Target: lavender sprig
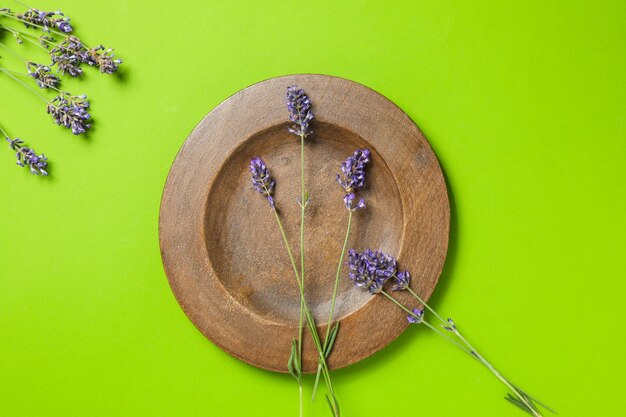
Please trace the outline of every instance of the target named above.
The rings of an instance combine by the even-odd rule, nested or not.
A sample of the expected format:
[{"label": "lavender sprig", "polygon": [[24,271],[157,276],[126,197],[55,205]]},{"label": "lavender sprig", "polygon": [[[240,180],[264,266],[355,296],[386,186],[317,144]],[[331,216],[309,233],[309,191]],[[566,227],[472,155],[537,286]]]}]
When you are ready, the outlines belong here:
[{"label": "lavender sprig", "polygon": [[56,88],[60,83],[60,79],[55,75],[51,73],[50,67],[29,61],[27,63],[28,75],[34,79],[39,87],[43,89]]},{"label": "lavender sprig", "polygon": [[[327,354],[331,352],[334,341],[339,329],[339,321],[332,327],[332,322],[335,308],[335,304],[340,277],[351,229],[353,213],[359,209],[366,209],[365,203],[362,197],[355,203],[356,197],[354,191],[365,186],[365,166],[369,161],[370,151],[366,149],[358,149],[342,163],[340,168],[343,175],[343,181],[341,175],[337,175],[337,180],[344,190],[346,194],[343,199],[345,205],[348,211],[348,222],[340,256],[338,261],[329,314],[327,322],[326,335],[324,341],[324,350]],[[321,368],[318,366],[312,397],[315,398],[320,375]]]},{"label": "lavender sprig", "polygon": [[16,17],[22,21],[27,28],[33,26],[38,27],[43,27],[43,31],[50,32],[50,28],[57,28],[64,33],[70,33],[73,29],[70,23],[70,18],[66,16],[60,11],[45,12],[34,8],[31,8],[22,14],[17,14]]},{"label": "lavender sprig", "polygon": [[[294,85],[287,88],[286,97],[287,108],[289,115],[289,120],[294,124],[287,130],[300,137],[300,175],[301,193],[299,199],[299,204],[301,209],[300,232],[300,276],[302,287],[300,305],[300,316],[298,328],[297,360],[301,361],[302,355],[303,321],[306,316],[311,334],[316,344],[319,356],[319,361],[328,391],[327,399],[334,416],[339,416],[339,406],[334,391],[329,371],[326,365],[326,349],[321,344],[315,323],[307,308],[304,291],[305,273],[305,250],[304,241],[305,219],[305,210],[309,203],[309,195],[305,187],[305,158],[304,153],[305,138],[313,133],[309,124],[314,118],[311,101],[304,90]],[[300,388],[300,403],[302,408],[302,390],[300,377],[298,381]]]},{"label": "lavender sprig", "polygon": [[92,126],[88,121],[92,118],[88,112],[90,104],[86,99],[86,95],[75,96],[63,92],[47,104],[47,111],[53,118],[55,123],[63,126],[71,130],[73,134],[78,135],[85,132]]},{"label": "lavender sprig", "polygon": [[256,157],[250,161],[250,170],[254,189],[266,198],[271,208],[275,211],[275,203],[272,195],[275,185],[275,180],[272,179],[270,172],[266,165],[260,157]]},{"label": "lavender sprig", "polygon": [[80,56],[81,61],[93,66],[97,66],[100,70],[100,72],[107,74],[114,74],[118,69],[120,64],[122,64],[122,60],[118,58],[115,58],[112,48],[105,48],[102,44],[88,50]]},{"label": "lavender sprig", "polygon": [[79,38],[70,34],[50,51],[50,55],[53,63],[57,65],[59,71],[63,74],[68,74],[73,77],[79,77],[83,72],[79,65],[88,59],[88,50]]},{"label": "lavender sprig", "polygon": [[43,154],[37,155],[34,150],[28,147],[24,146],[24,141],[19,138],[12,139],[5,134],[6,139],[11,149],[16,152],[16,164],[21,167],[28,166],[32,175],[38,175],[47,176],[48,172],[46,171],[48,158]]},{"label": "lavender sprig", "polygon": [[[110,74],[116,73],[123,61],[119,58],[115,58],[114,50],[101,45],[91,48],[87,48],[85,44],[77,37],[73,35],[68,35],[65,39],[54,47],[50,52],[53,63],[57,65],[61,73],[67,73],[75,78],[83,73],[80,67],[82,63],[98,67],[101,73]],[[40,41],[46,43],[47,41],[40,37]]]},{"label": "lavender sprig", "polygon": [[[84,63],[89,65],[98,67],[101,73],[110,74],[116,73],[123,61],[119,58],[116,59],[113,48],[107,48],[101,44],[92,48],[88,48],[78,37],[69,34],[72,30],[63,33],[49,30],[49,26],[45,26],[31,19],[27,22],[19,15],[15,15],[8,9],[0,9],[0,14],[17,20],[25,23],[27,27],[32,26],[41,28],[46,32],[37,37],[32,34],[0,25],[1,28],[12,33],[18,43],[22,44],[25,39],[47,50],[52,46],[53,47],[49,52],[52,61],[52,65],[57,65],[59,72],[75,77],[82,75],[83,71],[79,66]],[[51,36],[51,32],[65,36],[61,43],[56,43],[55,38]],[[38,42],[34,41],[31,37],[36,38]]]},{"label": "lavender sprig", "polygon": [[348,211],[352,212],[357,210],[365,208],[364,198],[360,198],[355,205],[356,197],[354,191],[364,187],[365,185],[365,168],[370,160],[370,151],[366,149],[358,149],[342,163],[341,168],[342,175],[337,174],[337,181],[346,193],[344,197],[344,203]]},{"label": "lavender sprig", "polygon": [[[368,249],[360,253],[351,249],[348,263],[351,270],[350,277],[356,286],[366,288],[372,293],[379,293],[383,295],[407,313],[407,320],[412,324],[423,324],[457,346],[477,360],[493,373],[511,392],[504,399],[520,407],[535,417],[541,417],[538,404],[552,412],[552,410],[514,385],[507,379],[471,345],[461,333],[452,319],[445,320],[417,294],[410,287],[411,276],[408,271],[397,272],[397,266],[395,258],[380,251],[372,251]],[[445,330],[452,334],[451,338],[438,330],[424,318],[424,310],[417,308],[411,310],[385,291],[383,287],[388,280],[394,280],[393,290],[397,291],[406,290],[420,303],[435,316]]]}]

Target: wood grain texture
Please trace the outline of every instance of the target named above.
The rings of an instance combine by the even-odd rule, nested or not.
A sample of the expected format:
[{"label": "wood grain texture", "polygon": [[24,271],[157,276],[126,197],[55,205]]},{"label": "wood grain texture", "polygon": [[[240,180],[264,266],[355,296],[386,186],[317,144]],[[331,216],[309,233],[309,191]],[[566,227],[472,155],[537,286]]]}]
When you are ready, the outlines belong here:
[{"label": "wood grain texture", "polygon": [[[362,194],[369,207],[355,215],[349,247],[381,249],[397,256],[401,267],[412,271],[412,288],[427,300],[435,287],[445,261],[449,228],[449,205],[445,183],[438,161],[423,134],[405,113],[385,97],[368,88],[344,79],[322,75],[292,75],[264,81],[236,93],[208,114],[192,132],[177,155],[167,179],[161,203],[159,230],[162,258],[169,283],[181,307],[199,330],[223,350],[253,365],[273,371],[285,372],[291,344],[297,333],[299,298],[296,282],[277,227],[266,201],[252,189],[247,164],[254,155],[264,158],[277,182],[275,197],[293,250],[299,254],[299,147],[298,138],[287,132],[286,87],[296,84],[304,89],[311,98],[316,119],[312,124],[314,135],[307,139],[305,173],[312,200],[306,214],[306,294],[320,330],[324,333],[336,267],[347,220],[342,191],[334,180],[340,164],[356,147],[368,147],[372,152],[372,162],[368,168],[368,185]],[[343,367],[365,358],[393,341],[408,326],[403,313],[382,296],[373,296],[352,286],[344,268],[335,312],[342,325],[328,364],[332,368]],[[305,372],[316,371],[316,352],[309,334],[305,332],[303,366]],[[411,301],[407,294],[396,294],[405,301]]]}]

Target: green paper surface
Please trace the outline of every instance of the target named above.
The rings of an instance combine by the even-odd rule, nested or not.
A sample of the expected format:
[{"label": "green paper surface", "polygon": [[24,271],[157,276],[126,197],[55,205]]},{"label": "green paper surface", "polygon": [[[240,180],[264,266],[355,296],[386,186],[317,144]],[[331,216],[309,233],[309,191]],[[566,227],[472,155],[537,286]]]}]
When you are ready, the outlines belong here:
[{"label": "green paper surface", "polygon": [[[14,165],[13,153],[3,144],[0,151],[0,416],[248,416],[297,416],[298,388],[292,377],[259,370],[228,356],[203,337],[179,308],[166,281],[159,252],[157,223],[161,193],[171,163],[190,131],[216,105],[243,87],[274,76],[303,72],[332,74],[363,83],[397,103],[421,127],[439,158],[448,182],[452,212],[450,252],[432,304],[443,314],[452,316],[465,334],[509,379],[556,409],[561,416],[619,416],[625,412],[623,393],[626,382],[625,335],[626,210],[626,4],[622,1],[515,2],[465,1],[182,2],[113,0],[84,2],[72,0],[32,5],[65,11],[86,43],[114,46],[124,60],[123,77],[107,77],[88,67],[83,80],[65,80],[64,89],[91,97],[95,124],[87,139],[53,125],[41,100],[0,74],[0,125],[50,158],[50,177],[41,179]],[[427,416],[525,416],[503,399],[507,390],[488,371],[424,328],[415,326],[381,352],[333,375],[344,416],[422,415]],[[305,416],[330,415],[322,395],[313,403],[305,401]],[[21,70],[20,61],[0,50],[2,65]],[[26,44],[23,53],[45,62],[42,52]],[[308,377],[304,395],[310,394],[313,379]],[[18,3],[4,2],[19,11]]]}]

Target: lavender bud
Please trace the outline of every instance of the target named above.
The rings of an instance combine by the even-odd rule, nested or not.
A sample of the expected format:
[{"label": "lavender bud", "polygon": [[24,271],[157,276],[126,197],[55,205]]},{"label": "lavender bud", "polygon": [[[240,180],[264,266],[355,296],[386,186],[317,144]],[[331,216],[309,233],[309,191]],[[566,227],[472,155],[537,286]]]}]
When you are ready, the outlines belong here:
[{"label": "lavender bud", "polygon": [[445,328],[444,329],[454,333],[456,330],[456,326],[452,318],[448,318],[447,320],[448,324],[447,326],[441,326]]},{"label": "lavender bud", "polygon": [[391,288],[395,291],[399,291],[404,290],[409,286],[411,278],[410,275],[411,274],[407,271],[401,271],[395,275],[395,283],[393,287]]},{"label": "lavender bud", "polygon": [[253,187],[257,191],[267,199],[269,204],[272,209],[275,209],[275,203],[272,196],[275,185],[275,182],[272,178],[269,170],[261,158],[257,157],[251,160],[250,165],[250,169]]},{"label": "lavender bud", "polygon": [[423,309],[417,309],[417,308],[412,310],[413,315],[407,315],[407,321],[412,324],[418,324],[423,322],[424,313]]},{"label": "lavender bud", "polygon": [[295,86],[288,87],[286,96],[287,102],[287,106],[289,113],[289,119],[294,125],[288,129],[293,134],[306,137],[312,133],[309,124],[314,119],[314,115],[311,110],[311,103],[304,90]]},{"label": "lavender bud", "polygon": [[73,29],[69,22],[69,18],[66,17],[64,18],[56,21],[57,28],[62,32],[64,33],[68,33],[72,32]]},{"label": "lavender bud", "polygon": [[366,207],[363,198],[360,198],[356,206],[354,206],[355,194],[351,193],[344,196],[344,202],[346,207],[349,211],[353,212],[359,209],[363,209]]}]

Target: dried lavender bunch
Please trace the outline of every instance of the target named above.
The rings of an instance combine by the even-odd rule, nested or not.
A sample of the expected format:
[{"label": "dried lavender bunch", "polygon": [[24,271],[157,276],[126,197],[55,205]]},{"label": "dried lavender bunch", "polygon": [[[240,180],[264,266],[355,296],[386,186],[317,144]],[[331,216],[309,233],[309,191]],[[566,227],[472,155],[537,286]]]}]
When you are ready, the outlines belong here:
[{"label": "dried lavender bunch", "polygon": [[50,28],[56,28],[65,33],[70,33],[73,29],[70,23],[70,18],[65,16],[61,11],[56,11],[46,12],[33,8],[31,8],[22,14],[17,14],[16,17],[22,21],[27,28],[32,26],[37,27],[37,26],[42,27],[46,32],[50,32]]},{"label": "dried lavender bunch", "polygon": [[275,186],[275,182],[272,178],[269,170],[261,158],[257,157],[250,161],[250,170],[252,178],[253,188],[266,198],[271,208],[275,211],[275,203],[272,195]]},{"label": "dried lavender bunch", "polygon": [[[15,13],[8,8],[0,8],[0,16],[24,24],[27,29],[36,28],[42,30],[37,33],[21,28],[11,27],[0,23],[0,30],[10,32],[19,45],[28,42],[49,52],[52,63],[48,65],[41,65],[23,57],[0,42],[0,46],[24,61],[27,67],[27,73],[16,71],[0,66],[0,72],[25,87],[46,103],[46,111],[51,115],[54,122],[71,130],[73,134],[78,135],[86,132],[91,126],[90,104],[84,95],[78,96],[59,90],[60,77],[51,72],[55,65],[58,73],[78,77],[83,73],[82,64],[98,67],[101,73],[112,74],[117,72],[122,60],[115,57],[112,49],[99,45],[90,49],[77,37],[71,34],[73,29],[69,18],[59,11],[44,11],[30,7],[23,13]],[[44,168],[45,157],[37,155],[29,148],[24,148],[18,161],[36,168]],[[21,77],[31,77],[41,89],[54,89],[59,94],[51,100],[22,80]],[[22,142],[16,140],[12,145],[17,146]]]},{"label": "dried lavender bunch", "polygon": [[11,149],[16,152],[16,164],[22,167],[29,166],[31,174],[36,175],[48,176],[48,172],[46,171],[48,158],[43,154],[37,155],[34,150],[28,147],[24,146],[24,142],[19,138],[12,139],[5,134],[6,139]]},{"label": "dried lavender bunch", "polygon": [[[372,251],[368,249],[360,253],[354,250],[350,251],[348,263],[351,270],[350,277],[356,286],[368,289],[372,294],[382,294],[407,313],[407,320],[413,324],[423,324],[476,359],[488,369],[511,391],[505,399],[527,412],[535,417],[542,417],[538,405],[554,413],[555,412],[514,385],[497,371],[467,340],[460,332],[451,317],[445,320],[417,294],[410,287],[411,277],[408,271],[397,271],[397,263],[395,258],[380,251]],[[441,327],[453,336],[443,334],[425,319],[423,310],[419,308],[410,309],[384,290],[385,283],[390,280],[394,282],[393,290],[398,291],[406,290],[422,305],[433,314],[436,319],[441,322]]]},{"label": "dried lavender bunch", "polygon": [[78,135],[83,133],[92,126],[88,121],[92,118],[87,110],[91,106],[86,99],[86,95],[74,96],[63,92],[47,104],[47,112],[51,114],[56,124],[61,125],[71,130],[73,134]]},{"label": "dried lavender bunch", "polygon": [[34,79],[35,79],[38,86],[43,89],[52,88],[56,88],[60,83],[60,79],[55,75],[51,73],[50,67],[29,61],[27,63],[28,75]]}]

